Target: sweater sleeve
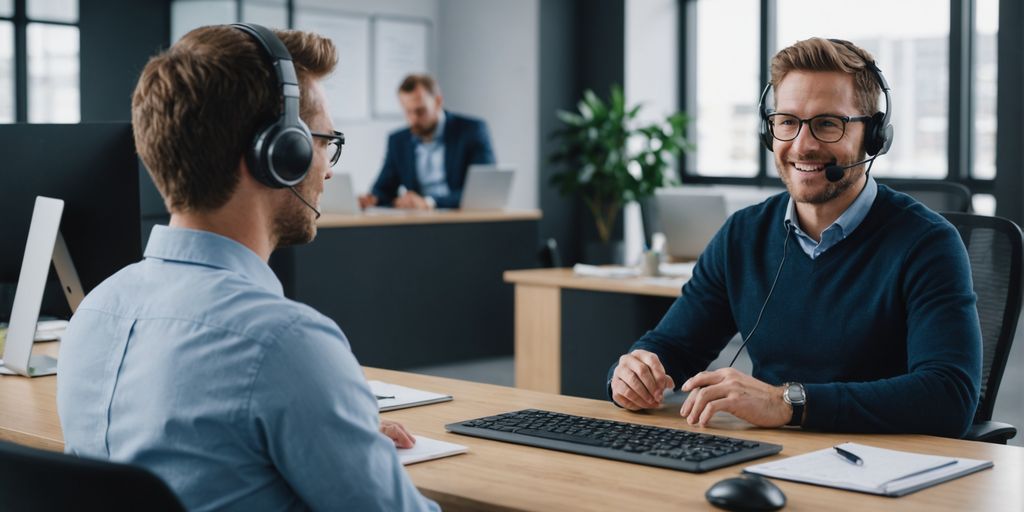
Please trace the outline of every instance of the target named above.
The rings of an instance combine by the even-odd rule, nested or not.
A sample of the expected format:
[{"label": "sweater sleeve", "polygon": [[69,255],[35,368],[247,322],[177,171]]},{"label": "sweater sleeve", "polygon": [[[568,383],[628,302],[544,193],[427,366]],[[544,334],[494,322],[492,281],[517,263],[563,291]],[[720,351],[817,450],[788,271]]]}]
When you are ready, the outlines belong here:
[{"label": "sweater sleeve", "polygon": [[922,236],[904,257],[900,284],[906,310],[907,340],[907,374],[871,382],[808,384],[805,428],[828,431],[917,433],[953,437],[961,437],[971,425],[980,394],[981,364],[981,334],[968,256],[959,235],[951,225],[944,223],[934,226]]},{"label": "sweater sleeve", "polygon": [[[691,376],[705,369],[717,356],[737,330],[728,299],[725,270],[727,255],[730,220],[714,237],[696,263],[691,277],[683,287],[681,296],[677,299],[654,329],[646,333],[630,347],[629,351],[643,349],[656,354],[678,387]],[[609,370],[608,383],[617,365],[615,361]]]}]

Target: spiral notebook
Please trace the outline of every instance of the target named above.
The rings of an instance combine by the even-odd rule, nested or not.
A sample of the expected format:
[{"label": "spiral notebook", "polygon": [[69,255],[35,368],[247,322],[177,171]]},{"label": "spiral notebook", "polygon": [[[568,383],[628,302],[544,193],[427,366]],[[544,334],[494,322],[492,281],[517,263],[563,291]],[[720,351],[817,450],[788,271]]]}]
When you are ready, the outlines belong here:
[{"label": "spiral notebook", "polygon": [[747,467],[744,472],[775,478],[887,496],[901,496],[994,466],[990,461],[930,455],[879,448],[855,443],[846,443],[838,446],[863,460],[861,465],[853,464],[834,449],[830,448]]}]

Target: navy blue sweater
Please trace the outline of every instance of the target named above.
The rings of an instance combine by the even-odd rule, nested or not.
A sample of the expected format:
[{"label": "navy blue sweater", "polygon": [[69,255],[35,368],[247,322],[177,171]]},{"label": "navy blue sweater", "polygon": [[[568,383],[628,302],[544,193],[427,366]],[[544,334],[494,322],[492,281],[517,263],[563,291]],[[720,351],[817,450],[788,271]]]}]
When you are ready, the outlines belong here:
[{"label": "navy blue sweater", "polygon": [[777,386],[788,381],[804,383],[808,395],[804,428],[827,431],[913,433],[960,437],[970,427],[979,398],[981,366],[981,336],[966,249],[952,224],[907,196],[881,185],[868,215],[851,235],[812,261],[799,247],[794,235],[787,232],[783,220],[790,195],[783,193],[733,215],[705,249],[682,293],[658,325],[631,346],[656,353],[677,385],[706,368],[738,330],[745,336],[750,332],[779,267],[788,236],[787,257],[774,292],[765,309],[761,323],[747,345],[755,378]]}]

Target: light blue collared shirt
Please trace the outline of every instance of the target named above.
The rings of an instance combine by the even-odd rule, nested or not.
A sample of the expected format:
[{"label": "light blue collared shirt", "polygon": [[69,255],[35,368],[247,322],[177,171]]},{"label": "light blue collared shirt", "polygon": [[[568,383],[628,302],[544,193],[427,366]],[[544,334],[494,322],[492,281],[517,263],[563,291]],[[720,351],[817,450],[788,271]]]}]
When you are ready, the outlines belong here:
[{"label": "light blue collared shirt", "polygon": [[450,192],[446,178],[444,153],[445,148],[443,140],[446,117],[443,110],[439,114],[438,122],[431,140],[427,142],[413,135],[415,151],[417,176],[424,196],[430,196],[435,198],[447,196]]},{"label": "light blue collared shirt", "polygon": [[126,267],[93,290],[78,308],[62,341],[58,366],[58,409],[68,453],[136,464],[150,469],[165,480],[189,510],[437,510],[437,506],[420,495],[399,462],[393,442],[378,431],[378,406],[343,333],[334,322],[306,305],[285,298],[276,275],[254,252],[233,240],[209,232],[157,226],[152,231],[143,261]]},{"label": "light blue collared shirt", "polygon": [[820,242],[817,242],[801,228],[797,219],[794,200],[790,198],[784,221],[786,227],[792,225],[801,249],[813,260],[850,235],[861,223],[869,211],[877,195],[877,184],[872,176],[868,176],[865,186],[853,203],[830,225],[821,234]]}]

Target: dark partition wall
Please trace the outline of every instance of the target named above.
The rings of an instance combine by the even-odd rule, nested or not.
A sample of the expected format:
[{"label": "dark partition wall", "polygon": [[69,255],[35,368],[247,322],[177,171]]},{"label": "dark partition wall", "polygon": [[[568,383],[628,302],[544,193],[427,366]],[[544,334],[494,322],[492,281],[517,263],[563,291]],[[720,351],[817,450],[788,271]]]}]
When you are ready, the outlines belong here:
[{"label": "dark partition wall", "polygon": [[[0,191],[3,195],[0,208],[0,321],[5,321],[11,311],[36,197],[44,196],[63,200],[65,204],[60,228],[86,293],[119,269],[141,258],[137,163],[130,125],[126,123],[87,123],[83,124],[0,124]],[[71,313],[52,271],[41,313],[65,318]]]},{"label": "dark partition wall", "polygon": [[569,289],[563,289],[561,293],[561,377],[561,394],[598,399],[607,399],[606,380],[608,369],[639,338],[658,323],[676,299],[665,297]]},{"label": "dark partition wall", "polygon": [[311,306],[336,321],[348,337],[353,351],[362,365],[399,369],[513,354],[513,287],[503,282],[503,271],[534,267],[536,258],[534,245],[537,235],[537,220],[521,221],[331,228],[321,229],[314,243],[278,251],[274,256],[274,267],[291,297]]}]

